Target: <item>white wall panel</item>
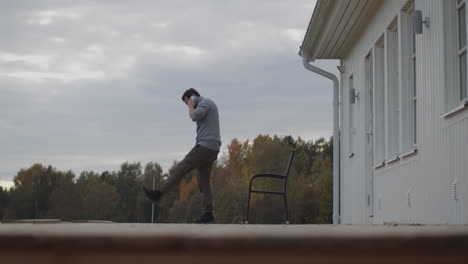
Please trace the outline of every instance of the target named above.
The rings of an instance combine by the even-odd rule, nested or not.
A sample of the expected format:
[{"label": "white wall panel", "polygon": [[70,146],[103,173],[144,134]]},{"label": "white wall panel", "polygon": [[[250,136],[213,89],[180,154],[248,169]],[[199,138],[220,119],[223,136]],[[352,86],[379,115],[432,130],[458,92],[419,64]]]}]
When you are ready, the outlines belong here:
[{"label": "white wall panel", "polygon": [[[418,152],[375,170],[374,181],[374,223],[381,223],[393,221],[403,223],[468,224],[468,109],[448,117],[441,116],[445,113],[445,64],[443,14],[443,1],[434,0],[416,1],[416,10],[422,10],[423,17],[430,17],[430,28],[423,28],[423,34],[416,36],[417,74],[417,144]],[[355,103],[355,128],[354,157],[348,158],[348,138],[346,133],[341,134],[342,149],[341,156],[341,223],[367,223],[367,209],[365,171],[365,103],[362,98]],[[357,42],[343,59],[346,71],[344,80],[353,73],[355,90],[363,95],[365,84],[364,62],[365,57],[374,46],[379,37],[383,34],[394,17],[399,14],[406,1],[385,1],[370,21]],[[348,131],[348,92],[341,93],[342,131]],[[457,200],[454,199],[454,184],[456,179]],[[348,87],[342,87],[342,91],[348,91]]]}]

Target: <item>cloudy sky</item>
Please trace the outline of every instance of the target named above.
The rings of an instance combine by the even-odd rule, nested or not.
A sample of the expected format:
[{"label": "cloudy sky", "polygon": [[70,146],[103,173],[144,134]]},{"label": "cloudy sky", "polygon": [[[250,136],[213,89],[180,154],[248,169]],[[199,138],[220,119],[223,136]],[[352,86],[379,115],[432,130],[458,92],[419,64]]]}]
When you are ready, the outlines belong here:
[{"label": "cloudy sky", "polygon": [[[11,180],[19,169],[28,167],[37,162],[78,173],[84,170],[116,170],[123,161],[158,161],[166,171],[174,160],[180,160],[194,144],[195,125],[188,117],[187,110],[180,97],[187,88],[194,87],[203,95],[214,100],[220,110],[223,151],[231,139],[252,139],[259,133],[300,136],[308,140],[332,135],[332,91],[330,82],[304,69],[297,54],[315,5],[314,0],[257,0],[253,1],[241,0],[206,1],[100,0],[67,1],[59,0],[3,0],[0,12],[0,97],[0,180]],[[335,61],[317,63],[321,67],[336,73]]]}]

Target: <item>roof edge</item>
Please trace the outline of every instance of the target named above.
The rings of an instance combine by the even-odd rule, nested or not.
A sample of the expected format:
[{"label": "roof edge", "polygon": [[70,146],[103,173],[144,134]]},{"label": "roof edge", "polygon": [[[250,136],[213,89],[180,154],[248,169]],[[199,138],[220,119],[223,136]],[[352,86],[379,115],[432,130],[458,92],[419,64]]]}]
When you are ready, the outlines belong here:
[{"label": "roof edge", "polygon": [[328,8],[330,6],[334,4],[335,0],[318,0],[315,7],[310,21],[303,39],[302,44],[299,51],[299,56],[305,58],[308,62],[315,61],[315,56],[312,54],[310,49],[316,41],[316,39],[308,36],[314,36],[320,29],[324,20],[325,12]]}]

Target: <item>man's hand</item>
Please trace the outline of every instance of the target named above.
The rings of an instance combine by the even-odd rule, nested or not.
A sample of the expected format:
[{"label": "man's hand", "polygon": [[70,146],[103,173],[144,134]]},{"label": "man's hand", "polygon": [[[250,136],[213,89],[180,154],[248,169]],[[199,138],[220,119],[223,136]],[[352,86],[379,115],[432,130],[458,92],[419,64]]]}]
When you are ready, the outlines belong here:
[{"label": "man's hand", "polygon": [[187,104],[187,105],[189,108],[190,109],[194,109],[195,107],[195,103],[196,105],[195,100],[189,100]]},{"label": "man's hand", "polygon": [[187,104],[189,111],[189,117],[192,118],[192,114],[194,111],[196,102],[194,101],[196,100],[188,100]]}]

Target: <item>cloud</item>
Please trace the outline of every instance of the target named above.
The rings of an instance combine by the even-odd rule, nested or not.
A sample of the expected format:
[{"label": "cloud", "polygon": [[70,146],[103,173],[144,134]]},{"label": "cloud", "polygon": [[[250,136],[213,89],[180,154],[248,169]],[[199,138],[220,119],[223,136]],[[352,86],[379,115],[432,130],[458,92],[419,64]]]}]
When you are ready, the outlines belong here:
[{"label": "cloud", "polygon": [[65,42],[65,39],[63,38],[57,37],[53,37],[49,39],[51,42],[57,43],[61,43]]},{"label": "cloud", "polygon": [[4,52],[0,52],[0,59],[3,63],[16,62],[23,62],[33,66],[36,66],[42,69],[47,69],[49,66],[54,56],[52,55],[27,54],[20,54]]},{"label": "cloud", "polygon": [[153,53],[160,53],[169,54],[172,56],[198,56],[202,55],[206,52],[205,51],[198,47],[188,45],[166,44],[162,44],[151,42],[144,42],[146,43],[142,43],[141,48],[146,51]]},{"label": "cloud", "polygon": [[305,29],[301,29],[289,28],[291,29],[287,29],[283,30],[283,34],[292,40],[296,42],[302,41],[304,37],[305,31]]},{"label": "cloud", "polygon": [[26,22],[29,24],[34,24],[38,25],[43,26],[49,25],[56,22],[59,19],[77,19],[82,18],[80,14],[72,11],[60,9],[48,9],[50,10],[46,10],[36,11],[32,12]]},{"label": "cloud", "polygon": [[[116,170],[122,161],[159,161],[167,171],[174,160],[180,160],[194,144],[195,124],[187,117],[187,108],[179,98],[186,89],[193,87],[216,102],[220,111],[223,148],[234,138],[251,139],[261,133],[301,136],[308,139],[331,135],[332,119],[332,90],[329,81],[305,70],[297,53],[299,46],[313,10],[313,1],[227,0],[223,1],[202,0],[192,4],[182,0],[166,1],[110,1],[104,0],[76,1],[45,0],[41,1],[18,1],[8,0],[2,4],[0,30],[7,33],[0,37],[0,143],[0,178],[10,180],[19,169],[31,166],[35,162],[49,163],[62,170]],[[336,61],[318,64],[329,71],[336,72]]]},{"label": "cloud", "polygon": [[103,49],[101,45],[99,44],[93,44],[89,46],[84,50],[91,53],[94,55],[98,56],[103,54]]},{"label": "cloud", "polygon": [[172,52],[177,53],[182,53],[189,56],[197,56],[202,55],[205,51],[197,47],[190,46],[186,46],[172,45],[168,44],[170,45],[164,45],[161,47],[161,51],[163,52],[167,52],[172,53]]},{"label": "cloud", "polygon": [[4,120],[0,120],[0,128],[4,129],[8,129],[12,127],[8,121]]},{"label": "cloud", "polygon": [[49,80],[56,80],[66,82],[74,81],[79,80],[92,80],[101,79],[105,78],[105,73],[101,71],[87,71],[84,69],[77,67],[74,71],[68,72],[42,72],[38,71],[34,72],[16,72],[0,73],[1,76],[3,76],[25,80],[37,81],[41,82]]},{"label": "cloud", "polygon": [[155,22],[151,23],[152,26],[159,29],[166,29],[168,25],[168,23],[162,22]]}]

